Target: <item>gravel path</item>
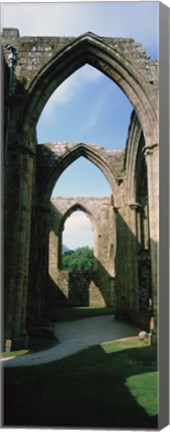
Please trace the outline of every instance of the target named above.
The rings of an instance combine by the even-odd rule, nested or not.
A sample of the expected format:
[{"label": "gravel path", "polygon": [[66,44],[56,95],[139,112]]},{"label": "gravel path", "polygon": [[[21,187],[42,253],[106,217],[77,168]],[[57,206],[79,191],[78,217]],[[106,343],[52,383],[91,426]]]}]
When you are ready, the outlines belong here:
[{"label": "gravel path", "polygon": [[82,319],[80,320],[54,324],[54,336],[58,339],[59,343],[55,346],[47,350],[32,354],[25,355],[18,357],[7,358],[2,359],[4,366],[8,367],[31,366],[49,363],[66,357],[92,346],[105,342],[137,335],[139,331],[135,326],[115,320],[114,316],[108,315],[109,316],[104,316]]}]

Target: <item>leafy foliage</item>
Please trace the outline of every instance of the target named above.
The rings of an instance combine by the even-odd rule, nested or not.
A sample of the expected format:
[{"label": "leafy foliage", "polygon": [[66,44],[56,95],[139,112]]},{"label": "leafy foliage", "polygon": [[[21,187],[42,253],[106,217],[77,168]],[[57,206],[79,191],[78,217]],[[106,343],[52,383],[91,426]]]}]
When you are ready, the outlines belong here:
[{"label": "leafy foliage", "polygon": [[74,251],[65,252],[62,258],[62,267],[69,270],[74,271],[91,271],[93,270],[94,260],[93,253],[93,249],[86,246],[84,247],[78,248]]}]

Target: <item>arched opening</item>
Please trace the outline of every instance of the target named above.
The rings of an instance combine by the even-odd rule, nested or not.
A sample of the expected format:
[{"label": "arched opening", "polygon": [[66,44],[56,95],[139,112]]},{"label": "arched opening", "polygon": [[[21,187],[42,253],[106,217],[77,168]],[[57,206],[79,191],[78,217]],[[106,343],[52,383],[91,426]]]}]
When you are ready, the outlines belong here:
[{"label": "arched opening", "polygon": [[[27,144],[30,145],[31,137],[43,108],[55,89],[59,88],[60,84],[86,64],[93,66],[116,83],[128,98],[133,106],[138,118],[147,147],[157,141],[156,128],[156,114],[155,109],[152,104],[152,93],[151,88],[147,81],[141,76],[136,59],[133,63],[119,47],[113,45],[113,49],[110,48],[110,44],[106,41],[94,35],[88,33],[74,40],[51,58],[34,77],[28,88],[28,98],[26,98],[26,104],[23,110],[23,128],[24,138],[28,136],[28,140]],[[74,148],[65,148],[65,154],[57,153],[53,159],[54,152],[50,150],[49,155],[49,163],[48,168],[45,163],[42,170],[37,157],[36,185],[36,189],[35,193],[39,209],[35,217],[38,222],[39,213],[43,212],[42,225],[37,236],[37,244],[44,235],[44,228],[50,231],[55,231],[52,227],[48,227],[47,215],[49,210],[49,200],[55,184],[64,170],[75,160],[82,156],[91,161],[103,171],[110,183],[114,199],[114,205],[117,209],[121,208],[124,199],[123,190],[124,173],[122,167],[117,172],[117,166],[109,161],[108,157],[110,149],[104,154],[102,148],[100,152],[92,146],[86,146],[81,142],[76,144]],[[102,262],[105,278],[105,285],[109,277],[108,267],[106,261],[112,252],[111,242],[115,248],[112,236],[110,243],[106,242],[105,232],[102,232],[102,236],[99,232],[99,244],[101,249],[106,250],[105,257]],[[115,222],[115,217],[112,204],[112,208],[108,213],[114,232]],[[48,257],[46,256],[44,269],[47,268]],[[39,289],[43,286],[39,280]],[[45,287],[46,280],[45,276],[43,282]],[[44,246],[44,251],[48,241],[46,237],[46,244]],[[33,214],[32,225],[34,224],[34,216]],[[28,125],[32,129],[28,131]],[[37,155],[40,153],[37,147]],[[44,255],[42,249],[40,255]],[[106,243],[108,244],[109,250],[107,248]],[[32,247],[34,248],[34,241]]]},{"label": "arched opening", "polygon": [[89,196],[93,197],[98,196],[107,196],[111,195],[112,191],[111,187],[103,173],[95,164],[88,160],[84,156],[80,156],[67,167],[63,172],[57,181],[53,189],[51,197],[54,198],[58,196],[66,197],[70,196],[81,197]]},{"label": "arched opening", "polygon": [[60,142],[77,142],[94,143],[107,149],[124,149],[132,106],[128,99],[119,87],[113,81],[93,67],[86,65],[76,71],[59,86],[48,100],[42,112],[37,125],[37,132],[38,142],[41,143],[48,141],[54,142],[56,139]]},{"label": "arched opening", "polygon": [[[132,63],[132,59],[127,57],[120,49],[115,46],[111,49],[108,43],[92,33],[87,33],[75,39],[58,53],[43,67],[38,76],[34,78],[29,88],[29,93],[31,97],[27,106],[25,107],[24,114],[26,114],[26,123],[34,124],[36,126],[39,117],[47,101],[57,87],[69,76],[85,64],[91,65],[102,72],[113,80],[123,91],[127,96],[129,100],[132,104],[139,118],[144,134],[147,145],[151,145],[155,142],[158,142],[157,127],[157,116],[154,108],[152,105],[149,93],[152,89],[147,87],[142,77],[139,72],[137,63]],[[41,93],[39,90],[41,87]]]},{"label": "arched opening", "polygon": [[[92,190],[91,184],[89,187],[88,196],[85,196],[83,202],[80,196],[68,198],[59,196],[51,197],[52,189],[56,182],[58,183],[63,174],[81,158],[84,160],[88,170],[90,166],[96,170],[104,178],[104,173],[106,178],[112,182],[110,187],[106,184],[109,192],[115,191],[118,187],[114,172],[114,167],[109,165],[109,162],[103,154],[98,153],[96,147],[83,144],[72,145],[69,142],[66,150],[57,143],[57,145],[37,146],[37,169],[41,176],[37,178],[37,194],[38,204],[35,208],[35,216],[32,225],[31,264],[30,262],[31,274],[29,285],[31,290],[33,285],[33,281],[37,278],[37,267],[33,256],[36,254],[39,258],[38,287],[37,291],[41,298],[40,302],[42,309],[45,305],[57,303],[57,306],[70,304],[69,287],[69,272],[65,272],[61,268],[61,254],[63,218],[66,212],[74,205],[83,207],[89,215],[91,214],[96,221],[93,227],[95,264],[94,268],[96,275],[91,282],[89,294],[89,304],[102,306],[111,305],[111,302],[114,297],[114,285],[110,286],[110,268],[108,265],[108,256],[110,248],[111,237],[112,237],[112,243],[115,236],[110,236],[110,230],[115,233],[115,218],[113,212],[113,206],[114,200],[110,198],[110,193],[106,197],[106,189],[104,196],[90,197]],[[58,157],[58,150],[62,148],[63,152],[62,156]],[[66,191],[67,189],[68,179],[66,182]],[[41,243],[39,239],[44,239]],[[42,206],[38,205],[41,201]],[[82,172],[82,181],[84,181]],[[60,187],[58,192],[60,195]]]},{"label": "arched opening", "polygon": [[92,228],[89,218],[86,215],[82,210],[76,209],[71,215],[66,218],[64,225],[62,235],[61,256],[62,254],[61,268],[76,272],[79,271],[84,271],[88,272],[93,271],[94,267],[94,258],[93,254],[94,248],[94,242]]},{"label": "arched opening", "polygon": [[91,224],[88,217],[84,214],[86,213],[79,209],[77,209],[69,216],[68,217],[64,224],[63,237],[63,246],[65,246],[66,251],[69,250],[73,251],[78,248],[89,246],[91,248],[93,248],[93,236]]},{"label": "arched opening", "polygon": [[[106,43],[95,36],[91,34],[87,34],[75,40],[65,49],[58,55],[56,55],[40,73],[38,78],[41,82],[41,101],[37,89],[36,79],[30,86],[30,93],[33,97],[32,99],[34,106],[32,105],[34,112],[34,120],[37,120],[46,102],[55,89],[59,87],[61,83],[87,63],[105,74],[120,87],[131,102],[138,116],[145,140],[145,145],[149,145],[156,141],[156,114],[150,102],[149,93],[141,77],[134,64],[126,58],[124,58],[124,54],[115,48],[111,51]],[[70,149],[57,161],[56,166],[48,178],[44,180],[45,186],[45,191],[49,186],[49,196],[50,196],[56,181],[67,166],[74,160],[81,156],[83,156],[92,161],[103,170],[110,182],[115,201],[116,207],[119,208],[123,196],[121,187],[118,186],[122,184],[122,179],[114,170],[114,168],[110,169],[107,159],[97,153],[95,149],[85,148],[84,144],[78,143],[75,149]],[[58,71],[57,75],[53,73],[56,69]],[[152,123],[152,130],[150,126]]]},{"label": "arched opening", "polygon": [[[43,177],[41,174],[40,194],[45,193],[42,197],[43,201],[45,196],[49,200],[55,185],[62,173],[74,162],[81,158],[81,170],[80,168],[81,175],[86,172],[86,183],[88,171],[92,169],[89,164],[87,169],[87,163],[84,158],[89,162],[92,162],[94,171],[94,166],[98,168],[103,173],[107,180],[114,195],[117,195],[119,190],[118,180],[119,172],[121,172],[123,159],[124,155],[123,152],[113,153],[112,160],[112,164],[109,158],[107,152],[103,149],[94,145],[89,145],[81,143],[74,144],[72,143],[67,143],[62,147],[60,147],[60,143],[56,143],[46,146],[38,146],[38,152],[40,156],[40,165],[39,170],[43,171]],[[118,172],[116,165],[120,166]],[[41,164],[41,156],[43,160]],[[53,166],[51,170],[51,162]]]},{"label": "arched opening", "polygon": [[[72,162],[63,172],[54,187],[51,198],[52,206],[55,206],[61,219],[61,226],[58,245],[58,259],[57,261],[60,268],[63,268],[63,249],[70,249],[71,251],[81,247],[93,248],[94,255],[96,258],[100,255],[100,251],[98,249],[96,222],[94,225],[94,220],[102,220],[102,214],[103,210],[102,205],[102,201],[107,199],[110,201],[112,190],[108,182],[102,172],[94,164],[83,157],[79,157],[76,161]],[[90,268],[91,269],[97,268],[95,261]],[[61,218],[65,211],[68,219],[64,216],[64,220]],[[88,253],[90,259],[91,251],[85,250],[86,254]],[[74,215],[71,207],[75,211]],[[70,193],[68,194],[68,187]]]},{"label": "arched opening", "polygon": [[[45,49],[42,56],[44,60],[40,66],[37,61],[36,68],[30,68],[29,79],[25,81],[25,70],[21,63],[18,70],[19,78],[15,91],[17,96],[17,90],[21,90],[18,94],[16,114],[14,126],[16,126],[15,139],[11,146],[11,154],[17,149],[17,155],[11,156],[11,161],[16,162],[13,169],[9,169],[10,179],[15,178],[15,172],[18,167],[15,199],[12,199],[7,223],[10,227],[13,215],[14,223],[13,238],[17,239],[17,247],[10,248],[13,240],[9,239],[8,249],[11,254],[8,267],[10,271],[10,289],[13,293],[14,282],[18,298],[21,294],[20,304],[13,314],[11,305],[10,323],[14,316],[16,334],[20,336],[25,318],[29,255],[28,250],[31,242],[30,255],[30,268],[34,259],[32,253],[35,249],[37,261],[46,251],[45,259],[41,263],[41,271],[38,276],[36,290],[39,296],[39,291],[46,286],[48,261],[47,251],[48,247],[48,233],[54,229],[47,224],[50,217],[49,199],[55,183],[64,169],[68,167],[72,161],[83,155],[102,169],[110,182],[114,196],[117,200],[116,205],[117,210],[121,209],[123,216],[129,223],[128,214],[121,207],[124,197],[123,185],[124,179],[124,172],[119,173],[108,161],[106,155],[99,155],[95,148],[87,148],[83,143],[78,143],[75,149],[71,149],[64,155],[57,154],[55,159],[50,159],[48,169],[44,163],[43,170],[38,158],[38,148],[35,155],[35,129],[40,115],[45,104],[56,88],[76,71],[86,64],[93,66],[108,77],[121,88],[132,104],[137,115],[143,134],[146,147],[156,146],[158,142],[156,107],[156,87],[155,82],[150,80],[153,70],[147,58],[141,52],[138,59],[138,49],[133,41],[128,43],[128,47],[122,42],[99,37],[87,32],[78,38],[69,40],[59,50],[51,48],[51,57],[46,56]],[[152,180],[149,184],[149,191],[151,200],[152,220],[151,224],[153,237],[152,241],[157,242],[157,234],[153,224],[156,192],[151,189]],[[37,273],[37,263],[33,262],[34,267],[29,283],[34,286],[34,277]],[[152,163],[157,162],[155,154],[150,167],[150,180],[156,179],[155,173],[152,169]],[[34,55],[34,51],[30,52],[28,47],[27,60]],[[11,205],[16,202],[17,206],[13,214]],[[15,251],[23,251],[23,244],[27,245],[23,254]],[[113,205],[109,213],[113,218]],[[43,291],[43,301],[45,304],[45,295]],[[102,243],[102,237],[99,232],[99,238]],[[13,273],[13,261],[16,265]],[[106,271],[105,261],[102,265]],[[30,235],[30,224],[33,235]],[[132,49],[129,56],[130,44]],[[31,204],[33,207],[31,216]],[[34,239],[36,229],[38,230]],[[152,252],[152,257],[156,250]]]},{"label": "arched opening", "polygon": [[[102,261],[102,252],[105,259],[105,253],[100,246],[102,236],[106,245],[108,243],[108,251],[110,247],[108,233],[105,233],[105,225],[102,233],[102,226],[99,222],[98,218],[100,211],[99,206],[107,215],[110,199],[97,198],[97,201],[86,198],[72,198],[58,198],[56,202],[58,209],[62,208],[63,215],[60,220],[60,224],[56,224],[56,230],[53,224],[53,231],[49,231],[49,275],[55,286],[56,293],[53,297],[53,303],[56,299],[58,295],[57,306],[65,305],[74,306],[102,306],[111,305],[114,298],[114,286],[110,287],[109,276],[109,271]],[[89,218],[92,229],[94,253],[92,255],[90,247],[77,248],[74,255],[71,250],[66,249],[66,265],[63,265],[62,255],[63,245],[62,239],[65,223],[75,214],[79,214],[83,212]],[[68,265],[67,257],[70,258],[70,253],[75,265]],[[84,245],[87,245],[87,236],[84,240]],[[98,213],[94,214],[94,208],[96,208]],[[84,231],[81,220],[81,230]],[[77,230],[77,224],[76,222],[75,234]],[[108,225],[108,220],[105,224]]]},{"label": "arched opening", "polygon": [[[100,150],[93,145],[88,145],[88,146],[78,142],[78,143],[74,145],[71,142],[68,146],[67,141],[63,144],[65,145],[64,154],[59,154],[58,160],[56,160],[56,164],[47,177],[47,182],[44,178],[45,190],[47,190],[47,185],[49,185],[49,196],[53,188],[54,191],[54,186],[57,180],[58,187],[61,179],[61,174],[66,171],[67,172],[66,168],[70,166],[74,161],[78,160],[82,162],[84,158],[80,157],[83,156],[92,162],[102,170],[108,179],[111,185],[111,191],[115,198],[115,203],[118,205],[116,201],[121,200],[121,187],[119,188],[120,183],[123,181],[119,179],[119,175],[117,172],[117,165],[116,170],[113,163],[108,163],[107,154],[103,154],[103,147]],[[109,277],[114,277],[115,273],[114,264],[115,248],[115,244],[113,245],[114,240],[112,239],[112,244],[109,243],[109,252],[106,254],[108,263],[104,265],[105,271],[107,267]],[[61,260],[62,242],[62,238],[63,237],[59,236],[58,247],[58,264],[59,268],[62,268]],[[115,88],[113,82],[104,77],[111,87],[109,87],[109,94],[111,88]],[[111,150],[112,146],[106,144],[106,149]],[[102,248],[103,243],[99,240],[99,249]],[[61,85],[56,92],[56,96],[58,91],[60,91],[60,99],[61,97]],[[61,139],[67,140],[69,138],[65,136]],[[125,142],[121,144],[121,148],[124,148]],[[128,101],[130,109],[128,115],[130,115],[131,106]],[[72,79],[76,72],[71,76]],[[68,80],[65,80],[65,86]],[[100,233],[98,238],[101,239]],[[69,130],[69,126],[65,128]],[[114,226],[115,221],[112,221]],[[77,73],[79,74],[80,68]],[[55,94],[52,96],[55,98]],[[119,93],[123,94],[122,91]],[[127,98],[125,97],[125,98],[127,102]],[[129,123],[129,117],[128,120]],[[125,135],[124,138],[125,141]]]},{"label": "arched opening", "polygon": [[[125,55],[113,49],[112,58],[111,58],[106,46],[99,42],[95,36],[90,34],[87,34],[77,39],[77,45],[73,42],[68,49],[66,57],[63,49],[63,51],[60,58],[54,60],[55,68],[59,59],[59,73],[57,77],[57,86],[54,76],[51,81],[49,89],[50,89],[50,96],[56,87],[61,88],[58,86],[76,71],[80,69],[86,63],[94,67],[106,75],[121,88],[132,104],[138,117],[138,122],[143,133],[145,144],[148,146],[158,139],[156,130],[157,126],[156,120],[156,113],[150,103],[151,99],[149,99],[149,88],[146,88],[142,78],[136,68],[137,65],[133,64],[126,59],[123,58]],[[118,196],[122,197],[120,189],[120,195],[118,192],[119,188],[117,186],[122,179],[115,181],[115,172],[114,175],[114,181],[111,177],[107,164],[101,164],[101,157],[97,164],[105,170],[112,186],[112,190],[114,193],[116,188],[117,194],[113,193],[114,197],[116,196],[115,206],[119,208],[120,204]],[[81,154],[96,161],[96,156],[92,155],[92,151],[84,151],[83,145],[77,147],[74,154],[75,159]],[[63,167],[67,167],[70,163],[69,154],[62,159],[61,164],[62,168],[58,170],[58,178],[62,171]],[[54,186],[56,179],[56,175],[51,178],[51,191]],[[61,57],[67,63],[64,72],[63,70],[63,64],[61,68]],[[45,99],[48,99],[46,91],[44,93],[44,98],[41,102],[43,107],[45,104]],[[69,56],[71,51],[72,53],[71,64]],[[103,58],[102,52],[106,52]],[[152,120],[152,129],[150,126]],[[45,80],[46,84],[48,79],[46,75],[47,80]],[[147,117],[145,114],[147,110]],[[135,164],[135,158],[133,158],[134,162]],[[79,50],[81,46],[82,50]]]}]

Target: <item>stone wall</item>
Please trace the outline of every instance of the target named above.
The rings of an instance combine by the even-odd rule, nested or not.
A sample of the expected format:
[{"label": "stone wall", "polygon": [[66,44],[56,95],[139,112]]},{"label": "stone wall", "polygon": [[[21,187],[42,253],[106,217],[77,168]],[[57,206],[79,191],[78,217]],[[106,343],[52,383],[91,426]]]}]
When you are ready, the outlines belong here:
[{"label": "stone wall", "polygon": [[107,291],[109,291],[106,296],[106,287],[108,286],[108,281],[106,281],[105,290],[105,294],[103,297],[102,292],[101,281],[96,270],[96,272],[74,272],[63,270],[57,272],[55,281],[58,287],[63,295],[60,299],[55,299],[55,296],[49,296],[49,305],[50,311],[53,306],[96,306],[101,307],[106,306],[114,306],[114,294],[113,289],[111,290],[108,289]]},{"label": "stone wall", "polygon": [[56,142],[42,144],[37,146],[36,177],[37,200],[49,201],[53,188],[57,180],[67,167],[80,157],[84,157],[98,167],[103,173],[108,181],[113,192],[114,200],[114,205],[119,206],[122,200],[122,189],[121,184],[124,174],[124,150],[107,150],[100,146],[92,144],[87,144],[80,142],[63,142],[65,143],[57,142]]},{"label": "stone wall", "polygon": [[[46,310],[48,304],[68,305],[73,305],[73,303],[80,305],[81,299],[79,294],[82,293],[82,286],[84,278],[86,282],[86,304],[88,299],[88,305],[92,305],[99,306],[115,304],[114,282],[115,278],[115,263],[114,258],[116,254],[116,235],[115,214],[111,197],[90,197],[60,198],[52,199],[48,207],[36,208],[37,218],[34,218],[31,249],[30,256],[31,255],[29,277],[29,302],[28,313],[29,319],[34,316],[45,314]],[[89,218],[92,225],[94,238],[94,258],[95,256],[94,271],[92,274],[77,274],[77,282],[73,273],[62,270],[61,265],[62,243],[62,233],[65,221],[70,214],[77,210],[82,210]],[[73,294],[73,280],[75,288]]]},{"label": "stone wall", "polygon": [[[101,170],[109,182],[112,192],[111,204],[107,206],[108,211],[106,221],[112,221],[109,234],[105,222],[105,234],[99,232],[98,243],[96,248],[97,258],[101,264],[96,275],[101,283],[103,268],[105,272],[104,284],[100,289],[103,298],[109,298],[109,283],[113,288],[118,316],[126,315],[136,322],[149,324],[147,312],[140,311],[143,295],[143,282],[140,276],[145,260],[142,261],[143,251],[139,251],[140,242],[138,234],[144,221],[139,218],[139,207],[144,208],[138,189],[143,172],[147,180],[148,220],[149,228],[149,246],[147,258],[151,264],[151,291],[155,321],[157,314],[157,279],[159,228],[159,167],[158,88],[158,62],[150,61],[143,46],[130,39],[100,37],[89,32],[77,38],[59,37],[20,37],[18,29],[4,29],[1,40],[5,64],[4,71],[5,87],[6,119],[8,113],[9,89],[8,42],[16,49],[17,59],[13,69],[12,90],[10,102],[9,126],[5,125],[5,141],[7,141],[7,162],[5,168],[4,196],[5,268],[5,315],[4,338],[11,339],[14,347],[24,346],[27,340],[26,329],[26,319],[39,319],[48,315],[47,299],[50,295],[61,300],[62,294],[49,274],[50,261],[49,246],[49,232],[54,231],[54,241],[58,235],[57,228],[51,227],[54,211],[51,206],[50,199],[54,185],[64,170],[80,156],[84,156]],[[36,124],[45,104],[55,89],[68,77],[86,63],[95,67],[120,86],[134,107],[129,127],[125,152],[108,151],[94,145],[88,146],[83,143],[50,143],[40,146],[36,146]],[[146,162],[146,170],[141,169],[143,157]],[[60,247],[60,236],[58,243]]]}]

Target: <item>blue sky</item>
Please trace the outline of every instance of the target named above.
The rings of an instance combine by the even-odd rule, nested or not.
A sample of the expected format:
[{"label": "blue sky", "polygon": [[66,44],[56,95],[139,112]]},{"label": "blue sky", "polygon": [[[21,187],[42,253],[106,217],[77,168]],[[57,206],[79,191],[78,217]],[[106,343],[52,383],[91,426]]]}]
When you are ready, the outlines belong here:
[{"label": "blue sky", "polygon": [[[91,66],[86,65],[71,76],[57,89],[47,103],[42,113],[37,126],[37,136],[39,144],[50,141],[80,141],[86,143],[99,145],[111,149],[123,149],[125,145],[132,106],[119,88],[109,79]],[[14,27],[20,29],[20,36],[79,36],[85,32],[90,31],[101,36],[134,38],[136,42],[143,44],[152,60],[158,59],[159,49],[159,2],[82,2],[75,3],[5,3],[1,5],[1,27]],[[59,179],[53,191],[53,196],[107,195],[111,193],[110,187],[102,173],[92,164],[83,158],[80,158],[68,168]],[[90,224],[86,216],[82,218],[83,212],[77,212],[68,219],[68,236],[65,241],[68,247],[77,247],[77,239],[84,241],[83,238],[87,239],[87,244],[92,245],[92,236]],[[71,234],[70,226],[76,228],[76,233]]]},{"label": "blue sky", "polygon": [[143,44],[147,49],[149,54],[155,56],[157,51],[158,33],[158,14],[159,2],[155,1],[146,1],[142,2],[138,1],[132,2],[121,1],[105,2],[80,2],[38,3],[23,3],[3,3],[1,7],[1,26],[6,27],[15,27],[20,29],[20,36],[55,36],[78,36],[84,32],[91,31],[101,36],[120,37],[130,37]]},{"label": "blue sky", "polygon": [[93,143],[112,149],[124,149],[127,132],[127,125],[132,108],[131,104],[127,98],[117,85],[112,82],[109,78],[91,66],[85,65],[69,77],[53,94],[43,111],[37,127],[38,139],[40,143],[49,139],[53,141],[57,136],[58,141],[82,141],[85,143]]},{"label": "blue sky", "polygon": [[[86,65],[76,72],[60,86],[50,99],[43,111],[37,126],[37,132],[38,142],[42,143],[46,141],[71,141],[75,142],[79,141],[88,144],[96,144],[107,149],[124,149],[126,141],[127,133],[132,106],[122,91],[111,80],[91,66]],[[79,196],[90,195],[104,195],[112,193],[110,187],[102,173],[92,164],[83,158],[80,158],[65,171],[59,179],[53,192],[53,196],[60,195],[75,195]]]}]

